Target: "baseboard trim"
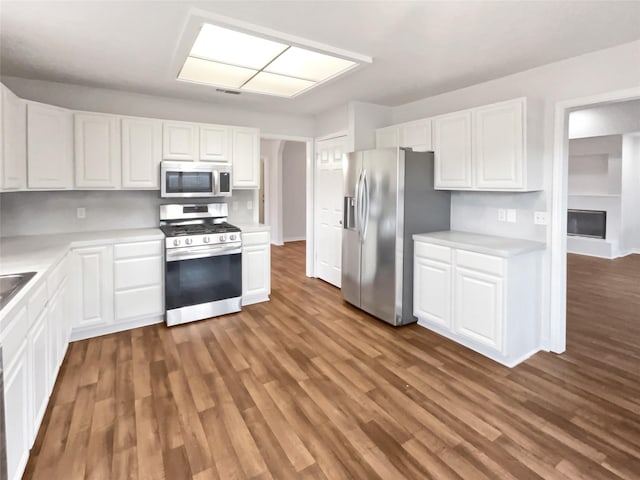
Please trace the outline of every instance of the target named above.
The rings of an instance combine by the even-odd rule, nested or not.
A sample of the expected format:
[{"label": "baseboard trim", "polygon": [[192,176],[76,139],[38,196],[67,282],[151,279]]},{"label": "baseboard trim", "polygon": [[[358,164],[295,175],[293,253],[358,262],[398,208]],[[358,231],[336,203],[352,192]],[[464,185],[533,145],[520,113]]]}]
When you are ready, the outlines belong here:
[{"label": "baseboard trim", "polygon": [[291,242],[304,241],[306,240],[306,236],[304,235],[301,236],[284,238],[284,243]]},{"label": "baseboard trim", "polygon": [[70,342],[73,342],[86,339],[110,334],[160,323],[163,323],[165,319],[163,314],[158,316],[148,317],[126,321],[119,322],[102,326],[81,328],[72,330]]},{"label": "baseboard trim", "polygon": [[270,301],[269,295],[262,295],[253,297],[244,295],[242,301],[242,307],[258,303],[266,302]]}]

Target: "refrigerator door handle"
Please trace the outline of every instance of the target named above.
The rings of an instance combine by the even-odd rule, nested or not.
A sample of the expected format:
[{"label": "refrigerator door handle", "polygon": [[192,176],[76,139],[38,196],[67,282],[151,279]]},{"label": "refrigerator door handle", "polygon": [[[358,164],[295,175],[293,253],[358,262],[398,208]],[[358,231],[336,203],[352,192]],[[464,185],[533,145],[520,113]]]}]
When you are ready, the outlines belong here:
[{"label": "refrigerator door handle", "polygon": [[358,233],[359,239],[362,240],[362,236],[361,227],[362,223],[361,212],[362,199],[361,198],[362,188],[361,190],[362,178],[363,172],[361,171],[356,183],[355,192],[355,203],[356,201],[355,210],[355,229]]},{"label": "refrigerator door handle", "polygon": [[369,191],[366,171],[367,170],[363,171],[362,184],[362,198],[363,202],[362,209],[362,242],[366,239],[368,223],[369,223],[369,205],[370,201],[369,196]]}]

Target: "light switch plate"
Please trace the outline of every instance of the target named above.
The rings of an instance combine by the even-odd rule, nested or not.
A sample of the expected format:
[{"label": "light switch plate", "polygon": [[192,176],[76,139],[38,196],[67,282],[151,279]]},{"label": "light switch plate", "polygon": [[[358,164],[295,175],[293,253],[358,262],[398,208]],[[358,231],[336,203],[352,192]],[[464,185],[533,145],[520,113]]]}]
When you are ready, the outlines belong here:
[{"label": "light switch plate", "polygon": [[77,218],[80,219],[85,219],[86,217],[86,209],[83,207],[78,207],[77,210]]},{"label": "light switch plate", "polygon": [[250,200],[248,200],[246,205],[248,210],[252,210],[253,206],[253,202]]},{"label": "light switch plate", "polygon": [[547,225],[548,223],[548,216],[547,212],[541,211],[537,211],[535,212],[534,213],[534,224],[539,225]]},{"label": "light switch plate", "polygon": [[511,223],[515,223],[516,221],[516,210],[514,209],[508,209],[507,212],[507,222]]},{"label": "light switch plate", "polygon": [[503,222],[505,222],[507,219],[506,209],[498,209],[498,221]]}]

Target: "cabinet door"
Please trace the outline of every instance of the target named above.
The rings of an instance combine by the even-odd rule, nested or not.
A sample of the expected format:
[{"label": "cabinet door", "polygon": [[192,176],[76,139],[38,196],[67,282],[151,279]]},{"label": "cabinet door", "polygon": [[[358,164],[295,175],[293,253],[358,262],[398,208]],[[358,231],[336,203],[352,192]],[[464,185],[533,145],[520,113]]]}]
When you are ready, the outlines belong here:
[{"label": "cabinet door", "polygon": [[11,480],[19,480],[22,476],[29,454],[31,431],[30,421],[31,415],[31,403],[29,397],[30,392],[27,347],[26,340],[18,351],[12,364],[6,366],[4,373],[4,400],[6,431],[6,446],[8,474],[7,478]]},{"label": "cabinet door", "polygon": [[198,125],[194,124],[179,122],[163,122],[163,159],[196,161],[198,158]]},{"label": "cabinet door", "polygon": [[388,126],[390,127],[380,128],[376,130],[376,148],[397,148],[399,145],[399,130],[397,126]]},{"label": "cabinet door", "polygon": [[49,386],[50,390],[53,388],[62,359],[66,350],[66,345],[67,339],[65,339],[66,331],[64,305],[66,289],[66,280],[59,288],[50,300],[48,325],[49,331],[49,366],[50,370],[49,379]]},{"label": "cabinet door", "polygon": [[435,187],[444,189],[449,188],[472,188],[472,168],[471,161],[472,157],[471,134],[471,113],[466,111],[435,118],[433,122],[433,145],[435,161]]},{"label": "cabinet door", "polygon": [[233,188],[258,188],[259,184],[260,142],[258,129],[250,128],[233,128],[233,145],[232,150],[233,162]]},{"label": "cabinet door", "polygon": [[27,103],[27,180],[28,188],[37,189],[61,189],[72,188],[73,184],[72,170],[73,166],[73,121],[71,112],[65,109],[34,103]]},{"label": "cabinet door", "polygon": [[457,266],[455,274],[455,304],[454,309],[456,333],[473,341],[502,352],[503,346],[502,338],[504,309],[503,304],[503,279]]},{"label": "cabinet door", "polygon": [[473,145],[476,185],[478,188],[497,189],[504,189],[523,188],[524,152],[524,99],[519,99],[475,109],[473,116],[474,143]]},{"label": "cabinet door", "polygon": [[75,125],[75,178],[77,187],[92,188],[115,188],[120,186],[120,174],[121,152],[120,129],[119,117],[108,115],[81,113],[76,113],[74,117]]},{"label": "cabinet door", "polygon": [[262,301],[267,300],[270,293],[270,245],[258,245],[258,246],[243,247],[242,262],[243,305],[257,301]]},{"label": "cabinet door", "polygon": [[0,148],[0,165],[2,169],[0,176],[1,181],[0,190],[18,190],[26,188],[26,103],[3,86],[2,90],[1,101],[2,106],[1,131],[0,139],[2,144]]},{"label": "cabinet door", "polygon": [[145,257],[116,259],[114,265],[115,305],[115,321],[127,320],[163,314],[163,294],[162,281],[164,265],[162,255]]},{"label": "cabinet door", "polygon": [[74,250],[72,259],[73,291],[76,298],[75,305],[74,328],[79,328],[109,325],[113,322],[113,308],[114,294],[112,246],[98,246],[78,249]]},{"label": "cabinet door", "polygon": [[32,417],[33,421],[30,442],[34,439],[36,435],[47,406],[50,391],[50,375],[51,371],[50,358],[50,344],[48,323],[49,310],[45,309],[39,316],[31,330],[28,337],[30,365],[32,412]]},{"label": "cabinet door", "polygon": [[431,119],[423,119],[420,120],[404,124],[400,126],[400,147],[412,148],[415,151],[419,151],[423,152],[432,150],[432,144]]},{"label": "cabinet door", "polygon": [[200,144],[199,153],[200,160],[204,161],[231,162],[231,143],[229,139],[230,133],[229,127],[218,125],[207,125],[205,126],[200,126],[199,133]]},{"label": "cabinet door", "polygon": [[414,262],[414,315],[420,319],[445,327],[448,329],[451,327],[451,266],[443,263],[431,261],[421,258],[416,258]]},{"label": "cabinet door", "polygon": [[162,122],[158,120],[137,118],[122,118],[122,187],[140,189],[159,189],[159,166],[162,159]]}]

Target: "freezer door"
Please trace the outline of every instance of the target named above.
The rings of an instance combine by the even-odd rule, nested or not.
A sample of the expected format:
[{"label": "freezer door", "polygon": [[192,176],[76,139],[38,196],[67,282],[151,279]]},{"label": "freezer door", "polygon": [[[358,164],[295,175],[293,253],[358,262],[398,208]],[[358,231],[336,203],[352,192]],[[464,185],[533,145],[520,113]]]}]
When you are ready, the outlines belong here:
[{"label": "freezer door", "polygon": [[361,274],[361,308],[371,314],[391,324],[395,324],[396,272],[396,240],[397,218],[398,176],[399,155],[397,148],[363,151],[362,178],[363,225],[361,225],[362,237]]},{"label": "freezer door", "polygon": [[355,306],[360,306],[360,268],[361,246],[359,227],[360,223],[358,215],[360,204],[357,198],[360,192],[360,187],[362,168],[362,152],[343,154],[344,204],[342,239],[342,280],[341,287],[344,299]]}]

